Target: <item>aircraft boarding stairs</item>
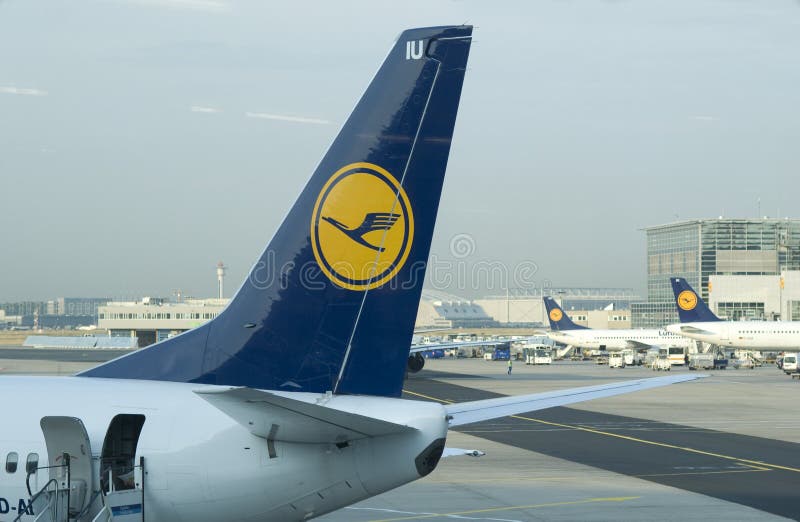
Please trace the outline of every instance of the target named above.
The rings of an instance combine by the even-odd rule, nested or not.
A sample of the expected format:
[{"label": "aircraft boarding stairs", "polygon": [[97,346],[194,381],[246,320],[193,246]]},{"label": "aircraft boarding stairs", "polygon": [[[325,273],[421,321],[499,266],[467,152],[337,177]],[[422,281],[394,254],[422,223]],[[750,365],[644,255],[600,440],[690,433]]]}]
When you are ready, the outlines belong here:
[{"label": "aircraft boarding stairs", "polygon": [[[28,470],[27,485],[30,496],[27,510],[19,513],[13,521],[57,522],[144,522],[144,457],[140,457],[137,465],[130,459],[122,461],[118,458],[103,458],[92,455],[84,426],[80,419],[65,417],[44,417],[41,422],[48,450],[48,465]],[[57,445],[62,450],[53,451]]]}]

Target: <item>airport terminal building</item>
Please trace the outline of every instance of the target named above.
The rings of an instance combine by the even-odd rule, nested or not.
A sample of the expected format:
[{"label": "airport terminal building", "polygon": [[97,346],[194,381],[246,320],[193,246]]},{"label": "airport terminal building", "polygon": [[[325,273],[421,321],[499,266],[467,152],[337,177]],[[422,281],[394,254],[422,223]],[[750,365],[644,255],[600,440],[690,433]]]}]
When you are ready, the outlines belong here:
[{"label": "airport terminal building", "polygon": [[[739,219],[720,218],[685,221],[645,228],[647,246],[647,302],[631,304],[632,326],[654,328],[678,321],[670,281],[671,277],[684,277],[721,316],[776,319],[780,316],[787,320],[792,304],[771,307],[769,313],[764,300],[755,300],[744,291],[748,288],[754,289],[767,281],[756,278],[775,277],[774,287],[779,290],[781,274],[800,270],[800,219]],[[737,279],[719,279],[717,288],[712,281],[719,277],[733,277]],[[794,283],[794,276],[784,276],[784,287],[788,277]],[[785,293],[791,297],[792,289]],[[773,315],[776,308],[779,316]],[[800,318],[800,309],[795,317]]]},{"label": "airport terminal building", "polygon": [[641,299],[629,288],[551,288],[543,289],[514,289],[503,295],[468,300],[440,291],[425,289],[420,302],[416,322],[416,328],[488,328],[492,327],[547,328],[549,324],[542,296],[553,296],[578,325],[601,329],[619,329],[630,328],[630,302]]},{"label": "airport terminal building", "polygon": [[640,299],[631,288],[548,287],[528,290],[510,290],[507,295],[492,296],[475,300],[475,303],[502,326],[539,327],[548,327],[549,323],[543,301],[543,296],[550,296],[556,299],[578,325],[602,329],[618,329],[631,328],[630,313],[631,303]]},{"label": "airport terminal building", "polygon": [[709,280],[708,305],[721,317],[732,320],[771,320],[800,321],[800,271],[784,271],[777,275],[746,276],[738,275],[712,275]]},{"label": "airport terminal building", "polygon": [[229,299],[185,299],[180,302],[169,302],[164,299],[146,297],[139,301],[127,302],[110,302],[99,308],[98,326],[102,329],[107,329],[112,337],[138,337],[140,347],[144,347],[201,325],[217,316],[227,305]]}]

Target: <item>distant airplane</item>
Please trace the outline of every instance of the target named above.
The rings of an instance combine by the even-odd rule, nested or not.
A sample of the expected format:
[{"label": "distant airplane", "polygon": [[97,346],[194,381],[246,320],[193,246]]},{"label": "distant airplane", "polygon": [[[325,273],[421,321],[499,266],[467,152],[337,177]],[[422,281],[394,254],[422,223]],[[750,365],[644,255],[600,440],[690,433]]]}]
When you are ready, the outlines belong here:
[{"label": "distant airplane", "polygon": [[[2,519],[79,522],[125,520],[214,522],[267,520],[298,521],[314,518],[430,474],[444,453],[479,455],[481,450],[444,449],[449,427],[695,379],[695,375],[672,376],[448,405],[400,399],[471,40],[472,26],[447,26],[404,31],[244,283],[222,313],[202,326],[71,377],[0,377],[0,402],[3,406],[0,441],[6,464],[0,476]],[[364,246],[361,234],[347,234],[323,217],[354,223],[372,211],[394,214],[400,217]],[[260,221],[243,224],[254,234],[262,234]]]},{"label": "distant airplane", "polygon": [[89,325],[85,326],[80,326],[76,328],[76,330],[83,331],[93,331],[98,329],[97,325]]},{"label": "distant airplane", "polygon": [[668,331],[693,339],[720,346],[738,348],[786,350],[800,350],[800,321],[723,321],[713,313],[684,278],[670,278],[678,312],[681,323],[666,326]]},{"label": "distant airplane", "polygon": [[663,329],[592,329],[575,324],[567,315],[554,299],[550,297],[543,297],[551,328],[548,337],[558,343],[582,349],[616,351],[627,349],[638,351],[643,351],[653,348],[660,348],[679,347],[688,349],[696,347],[694,341]]}]

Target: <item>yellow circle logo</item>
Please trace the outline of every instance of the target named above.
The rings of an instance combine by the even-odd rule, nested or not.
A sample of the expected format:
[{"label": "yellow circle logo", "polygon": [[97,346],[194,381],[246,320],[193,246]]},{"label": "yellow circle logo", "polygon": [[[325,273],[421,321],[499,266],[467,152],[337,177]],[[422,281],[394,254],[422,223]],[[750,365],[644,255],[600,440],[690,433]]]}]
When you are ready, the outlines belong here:
[{"label": "yellow circle logo", "polygon": [[405,192],[395,178],[384,169],[371,163],[353,163],[338,170],[324,185],[315,204],[311,222],[311,239],[314,256],[324,274],[337,285],[352,290],[366,290],[378,287],[392,279],[404,265],[413,242],[414,222],[410,203]]},{"label": "yellow circle logo", "polygon": [[563,317],[563,313],[558,309],[552,309],[549,314],[549,318],[553,321],[556,322],[560,321]]},{"label": "yellow circle logo", "polygon": [[696,294],[692,291],[688,290],[683,290],[678,296],[677,302],[679,307],[683,310],[690,311],[696,308],[698,299]]}]

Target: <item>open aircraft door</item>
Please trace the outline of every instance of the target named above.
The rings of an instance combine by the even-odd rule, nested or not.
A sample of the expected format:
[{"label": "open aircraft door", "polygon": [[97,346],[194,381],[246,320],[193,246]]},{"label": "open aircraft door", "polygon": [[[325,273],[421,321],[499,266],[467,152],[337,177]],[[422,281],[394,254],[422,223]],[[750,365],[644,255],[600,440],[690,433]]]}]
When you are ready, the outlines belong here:
[{"label": "open aircraft door", "polygon": [[83,423],[79,418],[56,416],[48,416],[41,419],[40,423],[47,447],[50,484],[55,488],[48,507],[62,513],[55,519],[64,520],[75,518],[87,508],[94,490],[92,454],[89,438]]}]

